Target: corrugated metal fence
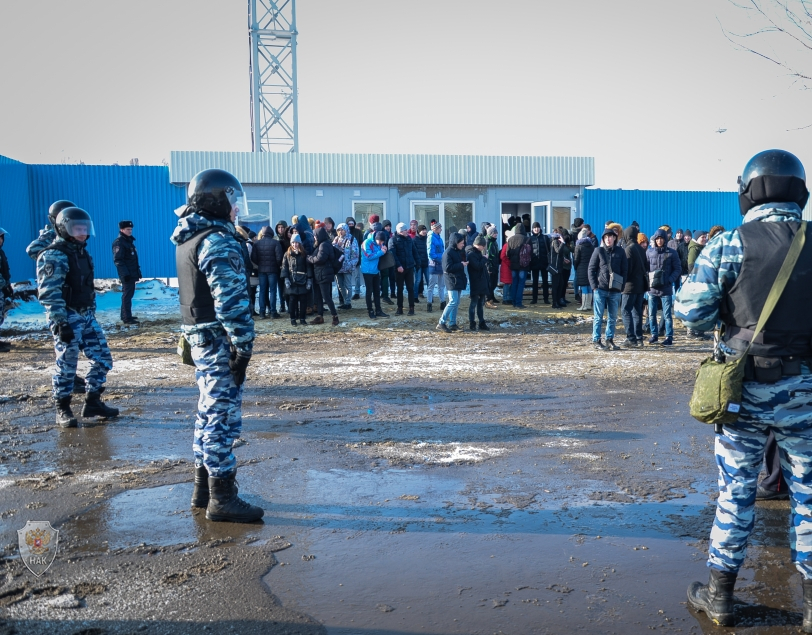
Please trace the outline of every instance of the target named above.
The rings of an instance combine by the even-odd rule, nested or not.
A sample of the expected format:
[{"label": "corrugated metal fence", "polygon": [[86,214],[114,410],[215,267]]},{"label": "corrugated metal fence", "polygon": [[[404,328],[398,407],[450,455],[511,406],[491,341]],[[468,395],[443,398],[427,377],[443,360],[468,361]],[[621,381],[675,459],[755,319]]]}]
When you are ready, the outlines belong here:
[{"label": "corrugated metal fence", "polygon": [[5,194],[0,201],[0,223],[10,234],[3,249],[9,258],[13,281],[34,277],[34,263],[23,251],[47,220],[47,209],[54,200],[68,199],[89,212],[94,221],[96,236],[90,239],[88,248],[94,259],[97,278],[113,278],[118,276],[112,261],[111,243],[118,235],[118,221],[132,219],[142,272],[145,277],[171,277],[175,275],[174,249],[169,238],[177,223],[173,210],[185,201],[185,188],[170,185],[168,168],[159,166],[25,165],[0,163],[0,190]]},{"label": "corrugated metal fence", "polygon": [[702,230],[707,231],[712,225],[721,225],[729,230],[741,224],[737,192],[711,192],[585,189],[584,193],[583,216],[597,234],[609,220],[622,224],[625,229],[635,219],[639,224],[642,232],[650,236],[659,227],[664,224],[670,225],[674,231],[678,229]]}]

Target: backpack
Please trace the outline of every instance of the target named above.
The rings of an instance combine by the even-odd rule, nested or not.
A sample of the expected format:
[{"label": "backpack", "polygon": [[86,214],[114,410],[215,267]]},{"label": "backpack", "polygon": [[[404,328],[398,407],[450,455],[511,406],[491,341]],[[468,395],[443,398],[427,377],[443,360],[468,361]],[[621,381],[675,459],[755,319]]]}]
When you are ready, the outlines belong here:
[{"label": "backpack", "polygon": [[526,269],[530,266],[532,259],[532,247],[528,241],[523,244],[520,249],[519,256],[519,264],[522,269]]}]

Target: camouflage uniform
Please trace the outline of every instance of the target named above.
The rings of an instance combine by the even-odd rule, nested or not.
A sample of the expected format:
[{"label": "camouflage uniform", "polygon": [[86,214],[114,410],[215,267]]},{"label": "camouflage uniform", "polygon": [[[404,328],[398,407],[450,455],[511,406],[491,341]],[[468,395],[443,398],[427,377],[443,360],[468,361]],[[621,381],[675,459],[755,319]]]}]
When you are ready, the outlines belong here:
[{"label": "camouflage uniform", "polygon": [[[37,260],[37,280],[39,291],[39,299],[46,309],[50,330],[54,333],[57,324],[68,323],[74,331],[75,338],[69,343],[62,342],[57,334],[54,334],[57,373],[52,377],[54,398],[59,399],[70,396],[73,390],[79,354],[81,350],[90,361],[90,369],[85,378],[88,392],[98,393],[106,381],[106,377],[113,365],[112,357],[104,334],[95,317],[95,301],[93,306],[79,311],[67,307],[63,295],[63,288],[69,269],[69,261],[65,254],[57,250],[43,248]],[[80,247],[59,237],[55,240],[79,251]]]},{"label": "camouflage uniform", "polygon": [[[742,414],[735,424],[724,426],[722,434],[716,435],[715,450],[719,474],[719,496],[709,552],[708,566],[722,571],[737,572],[744,561],[747,542],[754,525],[754,509],[758,475],[761,469],[765,446],[770,430],[774,433],[781,452],[782,471],[790,489],[792,501],[792,521],[790,527],[790,543],[793,560],[804,579],[812,579],[812,398],[812,370],[804,363],[801,375],[786,377],[771,385],[747,380],[743,385]],[[740,273],[743,254],[739,233],[736,229],[718,234],[703,249],[690,276],[677,295],[675,313],[689,328],[708,330],[714,327],[718,319],[721,300],[731,288]],[[744,218],[744,222],[775,222],[798,221],[801,217],[800,207],[793,203],[772,203],[753,207]]]},{"label": "camouflage uniform", "polygon": [[57,236],[55,230],[50,225],[46,225],[46,227],[40,231],[38,238],[31,242],[26,249],[26,253],[33,259],[36,260],[42,251],[47,247],[53,243]]},{"label": "camouflage uniform", "polygon": [[254,337],[254,325],[250,312],[242,251],[236,239],[234,225],[224,220],[209,219],[194,213],[181,219],[171,238],[174,245],[181,245],[199,232],[212,227],[220,227],[221,231],[211,233],[203,239],[198,248],[197,261],[200,271],[204,273],[215,303],[216,322],[182,326],[183,333],[191,346],[200,396],[196,421],[193,447],[196,468],[205,465],[211,477],[225,478],[236,470],[236,460],[232,451],[233,442],[240,436],[242,423],[241,418],[242,386],[237,386],[229,366],[232,345],[238,351],[251,355]]}]

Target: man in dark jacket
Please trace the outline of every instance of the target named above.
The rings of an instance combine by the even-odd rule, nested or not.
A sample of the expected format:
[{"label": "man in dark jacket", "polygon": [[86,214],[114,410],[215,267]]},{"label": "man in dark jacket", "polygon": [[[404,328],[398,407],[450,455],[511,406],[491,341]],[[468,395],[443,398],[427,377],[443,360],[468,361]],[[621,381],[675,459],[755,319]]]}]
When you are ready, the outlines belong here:
[{"label": "man in dark jacket", "polygon": [[487,269],[487,260],[484,255],[486,247],[486,239],[477,235],[472,246],[466,247],[465,251],[468,264],[468,272],[470,287],[469,326],[471,331],[477,330],[477,323],[475,319],[475,311],[479,321],[478,329],[484,331],[490,330],[485,321],[483,309],[489,286],[489,277]]},{"label": "man in dark jacket", "polygon": [[418,258],[415,267],[415,284],[414,288],[415,296],[415,301],[419,303],[419,298],[428,284],[429,278],[429,262],[427,246],[428,230],[425,225],[418,225],[416,235],[414,239],[418,254]]},{"label": "man in dark jacket", "polygon": [[668,235],[664,229],[658,229],[652,239],[653,247],[647,250],[649,281],[650,286],[648,303],[649,313],[649,322],[652,335],[648,343],[653,344],[658,342],[657,310],[659,297],[662,303],[663,318],[665,325],[665,338],[661,344],[665,346],[673,345],[673,324],[672,313],[674,285],[681,275],[681,264],[678,253],[667,246]]},{"label": "man in dark jacket", "polygon": [[[618,308],[621,295],[621,290],[628,274],[628,262],[624,251],[615,245],[618,237],[613,229],[607,228],[603,233],[601,245],[594,251],[590,261],[588,273],[590,285],[593,292],[594,311],[593,326],[593,344],[597,349],[606,350],[619,350],[613,340]],[[608,313],[606,333],[606,346],[601,342],[601,328],[603,316],[608,309]]]},{"label": "man in dark jacket", "polygon": [[453,231],[449,236],[448,245],[442,257],[442,266],[444,274],[444,282],[447,290],[449,301],[442,314],[436,329],[447,332],[458,331],[457,320],[457,312],[459,305],[460,294],[467,287],[467,279],[465,271],[468,262],[464,260],[465,236]]},{"label": "man in dark jacket", "polygon": [[540,223],[534,222],[532,225],[529,241],[532,249],[532,255],[530,267],[530,271],[532,279],[532,298],[530,304],[537,304],[538,300],[539,284],[539,277],[541,277],[543,298],[544,304],[549,304],[549,287],[547,267],[549,263],[550,240],[549,237],[542,233]]},{"label": "man in dark jacket", "polygon": [[408,226],[404,223],[397,223],[396,232],[389,240],[389,249],[393,254],[395,261],[394,265],[397,293],[397,306],[396,315],[403,315],[403,291],[405,283],[408,296],[409,308],[408,315],[414,315],[415,294],[414,290],[415,266],[418,261],[419,256],[415,242],[408,234]]},{"label": "man in dark jacket", "polygon": [[[364,239],[363,233],[357,226],[355,219],[351,216],[346,218],[345,222],[349,229],[350,234],[355,238],[360,249]],[[352,300],[356,300],[360,299],[360,287],[362,275],[359,265],[353,270],[353,291]]]},{"label": "man in dark jacket", "polygon": [[314,325],[323,324],[324,303],[326,303],[332,316],[332,325],[336,327],[339,323],[337,311],[332,298],[332,282],[335,275],[333,251],[333,245],[326,230],[323,226],[317,229],[314,237],[316,245],[313,254],[307,257],[308,262],[313,265],[315,284],[314,294],[315,300],[315,309],[318,314],[310,323]]},{"label": "man in dark jacket", "polygon": [[265,319],[268,312],[275,320],[281,317],[276,308],[276,299],[283,256],[282,243],[278,240],[274,240],[272,227],[267,226],[262,228],[252,248],[251,259],[258,272],[260,296],[259,309],[259,319]]},{"label": "man in dark jacket", "polygon": [[628,261],[628,274],[622,290],[621,313],[626,333],[626,340],[621,345],[628,347],[643,346],[643,338],[642,319],[644,296],[648,288],[647,258],[645,250],[637,243],[638,229],[631,225],[624,230],[625,253]]},{"label": "man in dark jacket", "polygon": [[[8,306],[12,303],[13,290],[11,286],[10,272],[7,258],[3,250],[6,232],[3,228],[0,228],[0,326],[2,326]],[[8,342],[0,341],[0,352],[10,352],[11,346]]]},{"label": "man in dark jacket", "polygon": [[527,268],[521,266],[520,259],[521,248],[527,243],[528,238],[526,234],[524,224],[518,223],[514,228],[514,232],[507,242],[508,247],[507,256],[510,261],[510,267],[512,276],[513,304],[514,308],[524,308],[523,303],[523,296],[526,283],[527,272]]},{"label": "man in dark jacket", "polygon": [[469,222],[466,226],[466,232],[465,237],[466,243],[466,247],[473,245],[474,240],[478,234],[477,225],[473,222]]},{"label": "man in dark jacket", "polygon": [[132,235],[133,231],[133,222],[129,220],[119,221],[119,235],[112,243],[113,258],[122,287],[122,300],[120,313],[121,321],[125,324],[137,324],[139,319],[132,315],[132,302],[136,284],[141,279],[141,271],[139,266],[138,257],[134,244],[135,239]]}]

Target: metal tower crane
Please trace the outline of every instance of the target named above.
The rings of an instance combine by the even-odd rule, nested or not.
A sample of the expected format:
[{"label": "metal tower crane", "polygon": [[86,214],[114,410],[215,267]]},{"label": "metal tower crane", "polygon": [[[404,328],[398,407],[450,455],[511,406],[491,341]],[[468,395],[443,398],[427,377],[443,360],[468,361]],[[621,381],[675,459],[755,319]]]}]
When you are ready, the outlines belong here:
[{"label": "metal tower crane", "polygon": [[249,8],[252,147],[254,152],[269,151],[283,151],[298,152],[298,113],[295,8],[295,0],[248,0]]}]

